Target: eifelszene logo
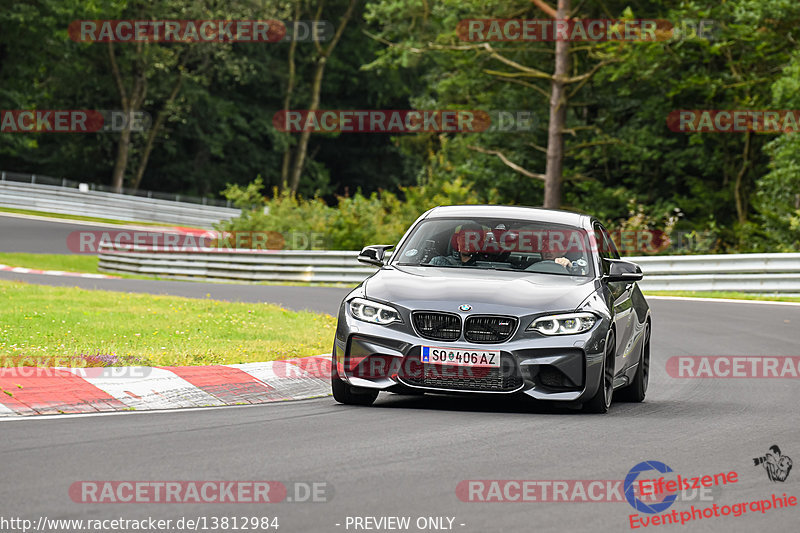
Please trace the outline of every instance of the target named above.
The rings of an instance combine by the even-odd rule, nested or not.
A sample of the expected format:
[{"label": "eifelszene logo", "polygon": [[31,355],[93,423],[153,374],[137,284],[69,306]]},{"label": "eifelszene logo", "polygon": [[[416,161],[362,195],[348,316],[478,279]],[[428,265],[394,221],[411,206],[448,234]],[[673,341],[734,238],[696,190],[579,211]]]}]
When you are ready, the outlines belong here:
[{"label": "eifelszene logo", "polygon": [[637,479],[642,472],[646,472],[651,470],[655,470],[660,473],[666,473],[674,471],[667,465],[658,461],[644,461],[634,466],[627,475],[624,481],[624,493],[628,503],[638,511],[652,514],[656,514],[666,510],[674,503],[677,498],[677,494],[672,494],[666,495],[662,501],[655,503],[645,503],[636,496],[635,488]]}]

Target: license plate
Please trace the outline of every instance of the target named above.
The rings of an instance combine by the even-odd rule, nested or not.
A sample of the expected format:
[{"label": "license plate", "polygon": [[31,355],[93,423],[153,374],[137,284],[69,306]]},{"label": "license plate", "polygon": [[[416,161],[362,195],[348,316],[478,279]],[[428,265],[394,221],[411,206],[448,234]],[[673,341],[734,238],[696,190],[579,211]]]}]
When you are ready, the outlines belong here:
[{"label": "license plate", "polygon": [[423,363],[433,364],[463,366],[476,367],[500,367],[500,351],[483,351],[456,349],[443,347],[423,346],[421,359]]}]

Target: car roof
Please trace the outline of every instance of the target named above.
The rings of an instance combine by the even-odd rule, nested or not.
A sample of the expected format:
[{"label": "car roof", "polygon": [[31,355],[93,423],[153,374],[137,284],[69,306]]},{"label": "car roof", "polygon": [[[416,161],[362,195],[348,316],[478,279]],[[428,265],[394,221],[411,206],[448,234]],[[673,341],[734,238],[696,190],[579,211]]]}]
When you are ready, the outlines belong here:
[{"label": "car roof", "polygon": [[425,218],[476,217],[493,217],[510,218],[530,221],[545,222],[582,227],[587,223],[589,217],[583,214],[567,211],[521,206],[481,205],[456,205],[452,206],[441,206],[433,208]]}]

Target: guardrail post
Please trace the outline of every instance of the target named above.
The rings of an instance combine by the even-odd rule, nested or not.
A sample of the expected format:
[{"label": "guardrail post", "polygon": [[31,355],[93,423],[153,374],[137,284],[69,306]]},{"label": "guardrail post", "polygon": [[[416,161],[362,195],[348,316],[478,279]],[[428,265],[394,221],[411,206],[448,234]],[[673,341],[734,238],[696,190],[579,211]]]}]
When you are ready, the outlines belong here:
[{"label": "guardrail post", "polygon": [[35,184],[36,182],[36,178],[35,174],[31,174],[31,184]]},{"label": "guardrail post", "polygon": [[2,172],[0,175],[0,181],[5,181],[6,179],[6,173],[7,172],[3,171]]}]

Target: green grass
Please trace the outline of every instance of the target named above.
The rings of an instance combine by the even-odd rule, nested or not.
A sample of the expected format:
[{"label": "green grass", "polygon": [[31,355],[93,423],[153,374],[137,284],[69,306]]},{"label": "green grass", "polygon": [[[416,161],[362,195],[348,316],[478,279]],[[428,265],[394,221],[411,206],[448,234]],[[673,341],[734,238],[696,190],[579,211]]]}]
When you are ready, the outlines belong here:
[{"label": "green grass", "polygon": [[32,285],[20,282],[0,281],[0,366],[87,366],[104,366],[91,363],[92,356],[114,356],[115,364],[172,365],[197,365],[257,362],[329,353],[334,338],[335,318],[324,314],[288,311],[272,304],[234,303],[166,296],[158,296]]},{"label": "green grass", "polygon": [[90,273],[99,273],[97,268],[98,264],[98,257],[95,255],[71,254],[47,254],[25,253],[0,253],[0,264],[4,264],[10,266],[46,270],[57,270],[73,272]]},{"label": "green grass", "polygon": [[167,223],[133,221],[127,221],[87,216],[45,212],[33,210],[0,207],[0,212],[30,215],[71,220],[94,222],[103,224],[124,225],[138,225],[162,227],[173,227]]},{"label": "green grass", "polygon": [[130,279],[163,279],[155,276],[147,276],[136,274],[103,272],[98,269],[99,259],[97,255],[73,254],[49,254],[27,253],[12,253],[0,252],[0,264],[15,267],[20,267],[41,270],[57,270],[69,272],[101,274]]},{"label": "green grass", "polygon": [[795,302],[800,302],[800,297],[773,295],[764,295],[736,292],[726,292],[722,291],[716,292],[675,291],[674,291],[644,291],[644,295],[663,296],[692,297],[699,298],[713,298],[736,299],[749,300],[772,301]]}]

